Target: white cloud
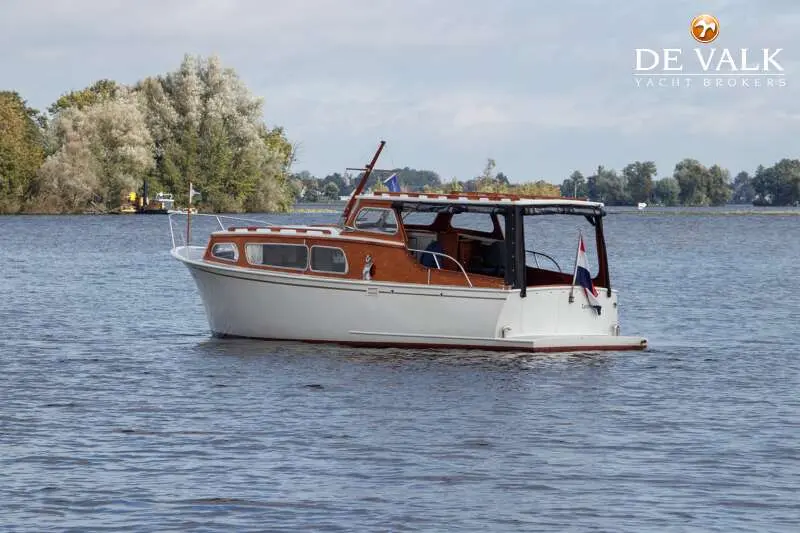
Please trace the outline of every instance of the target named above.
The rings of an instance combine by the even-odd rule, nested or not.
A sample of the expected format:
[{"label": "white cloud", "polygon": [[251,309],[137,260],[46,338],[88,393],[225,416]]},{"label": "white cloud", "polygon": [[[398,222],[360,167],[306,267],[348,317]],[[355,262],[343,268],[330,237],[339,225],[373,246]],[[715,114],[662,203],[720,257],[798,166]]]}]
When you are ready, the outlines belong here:
[{"label": "white cloud", "polygon": [[[800,72],[800,6],[789,1],[758,4],[741,1],[719,0],[701,7],[721,17],[720,47],[780,46],[789,86],[781,89],[637,89],[632,78],[634,47],[691,46],[687,23],[700,7],[689,0],[652,5],[611,4],[597,0],[567,3],[466,0],[457,4],[433,0],[296,0],[289,2],[246,0],[141,0],[135,3],[118,0],[4,0],[0,22],[0,85],[19,90],[38,107],[47,107],[61,92],[85,86],[104,76],[128,82],[176,68],[184,53],[220,55],[224,64],[234,67],[254,92],[264,97],[267,122],[280,124],[305,147],[303,164],[319,172],[351,163],[342,152],[344,144],[372,146],[377,135],[388,135],[423,152],[419,157],[448,175],[463,174],[477,147],[504,150],[510,167],[524,168],[530,145],[548,146],[539,156],[545,174],[560,174],[570,158],[595,157],[604,149],[609,160],[626,160],[631,144],[647,138],[645,158],[693,149],[699,139],[728,148],[731,164],[743,166],[745,157],[757,157],[743,147],[762,141],[788,152],[798,131]],[[698,120],[706,112],[712,121]]]}]

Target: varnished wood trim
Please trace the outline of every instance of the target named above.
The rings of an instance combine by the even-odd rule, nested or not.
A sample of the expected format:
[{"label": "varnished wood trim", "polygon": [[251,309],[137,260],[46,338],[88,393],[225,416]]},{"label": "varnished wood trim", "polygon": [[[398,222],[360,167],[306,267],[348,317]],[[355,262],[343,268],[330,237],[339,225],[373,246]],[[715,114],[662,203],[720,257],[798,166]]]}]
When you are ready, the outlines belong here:
[{"label": "varnished wood trim", "polygon": [[[257,270],[227,269],[223,271],[211,266],[206,266],[196,262],[186,262],[190,267],[212,275],[255,282],[308,288],[320,290],[335,290],[365,293],[368,288],[377,288],[380,294],[390,294],[470,299],[493,300],[505,300],[508,296],[503,293],[491,296],[492,291],[505,291],[500,288],[474,288],[458,287],[442,285],[425,285],[434,294],[429,294],[424,291],[415,292],[407,283],[405,287],[390,288],[387,282],[363,282],[359,280],[350,280],[325,276],[320,276],[305,274],[298,274],[298,278],[290,278],[286,280],[265,279],[261,276],[273,274],[285,275],[289,272],[280,272],[268,270]],[[314,283],[321,282],[358,283],[350,287],[336,286],[321,286]],[[469,294],[453,294],[453,290],[460,291],[469,291]],[[299,283],[291,280],[300,278],[307,282]],[[484,293],[474,293],[472,291],[480,291]]]}]

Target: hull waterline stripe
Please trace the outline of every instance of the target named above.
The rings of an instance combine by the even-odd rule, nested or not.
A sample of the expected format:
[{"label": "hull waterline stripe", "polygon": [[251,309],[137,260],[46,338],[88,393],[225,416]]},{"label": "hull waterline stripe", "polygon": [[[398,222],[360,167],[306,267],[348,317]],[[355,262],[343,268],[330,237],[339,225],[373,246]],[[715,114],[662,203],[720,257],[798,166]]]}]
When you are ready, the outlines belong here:
[{"label": "hull waterline stripe", "polygon": [[472,350],[502,352],[551,353],[577,352],[582,353],[598,351],[640,351],[647,348],[646,340],[640,344],[618,346],[613,345],[579,346],[538,347],[521,344],[516,346],[508,345],[488,345],[446,344],[415,342],[386,341],[384,342],[366,341],[308,340],[265,337],[253,337],[212,332],[213,336],[219,338],[263,340],[278,342],[296,342],[310,344],[325,344],[371,348],[383,348],[387,347],[450,350]]}]

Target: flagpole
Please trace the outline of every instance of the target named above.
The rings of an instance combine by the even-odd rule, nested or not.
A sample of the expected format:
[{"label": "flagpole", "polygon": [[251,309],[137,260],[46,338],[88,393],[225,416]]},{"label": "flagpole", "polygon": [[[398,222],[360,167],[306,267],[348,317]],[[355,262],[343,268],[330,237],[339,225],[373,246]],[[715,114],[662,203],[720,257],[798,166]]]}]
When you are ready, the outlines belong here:
[{"label": "flagpole", "polygon": [[574,303],[574,288],[577,275],[578,263],[578,259],[580,251],[580,247],[582,239],[582,234],[579,228],[579,242],[576,250],[575,263],[572,283],[569,295],[569,303]]},{"label": "flagpole", "polygon": [[187,210],[187,219],[186,242],[186,257],[189,258],[190,233],[191,223],[191,205],[192,201],[193,191],[192,183],[189,181],[189,194]]}]

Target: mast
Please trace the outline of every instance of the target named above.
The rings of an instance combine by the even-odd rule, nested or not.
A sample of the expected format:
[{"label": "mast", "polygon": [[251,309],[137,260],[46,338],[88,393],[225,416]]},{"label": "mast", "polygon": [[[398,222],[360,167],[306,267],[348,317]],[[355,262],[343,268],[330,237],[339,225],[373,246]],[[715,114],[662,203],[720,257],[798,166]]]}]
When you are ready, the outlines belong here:
[{"label": "mast", "polygon": [[387,141],[381,140],[379,145],[371,161],[364,169],[364,174],[361,180],[349,199],[344,209],[341,223],[345,224],[350,213],[355,203],[357,196],[362,192],[383,149]]}]

